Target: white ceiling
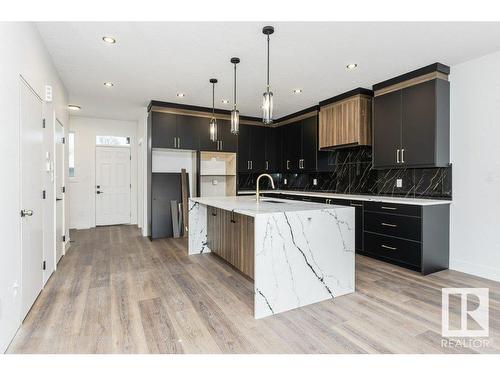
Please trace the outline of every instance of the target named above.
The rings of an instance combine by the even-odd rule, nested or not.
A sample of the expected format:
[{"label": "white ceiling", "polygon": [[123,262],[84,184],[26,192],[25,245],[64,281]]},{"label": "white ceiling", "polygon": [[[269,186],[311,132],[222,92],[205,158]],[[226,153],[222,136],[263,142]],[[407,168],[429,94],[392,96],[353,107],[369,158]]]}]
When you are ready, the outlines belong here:
[{"label": "white ceiling", "polygon": [[[266,24],[275,25],[275,32],[271,37],[271,85],[275,100],[275,117],[280,117],[316,104],[320,101],[357,87],[371,88],[373,84],[420,67],[436,62],[452,65],[500,50],[500,23],[358,23],[354,22],[316,23],[279,22],[275,23],[216,23],[199,22],[195,23],[71,22],[66,23],[48,22],[36,24],[70,95],[70,102],[83,106],[78,115],[133,120],[139,118],[142,109],[151,99],[211,107],[211,86],[208,79],[214,77],[220,79],[216,89],[216,107],[231,109],[231,104],[222,105],[221,98],[232,99],[233,71],[229,59],[234,56],[240,57],[241,62],[238,66],[238,106],[243,115],[260,116],[261,96],[265,89],[266,45],[261,29]],[[105,44],[100,38],[109,34],[117,39],[116,45]],[[349,72],[344,66],[353,62],[359,64],[357,69]],[[112,81],[116,85],[110,89],[103,86],[104,81]],[[302,88],[304,93],[296,95],[291,92],[295,88]],[[181,99],[176,97],[176,92],[185,92],[187,96]]]}]

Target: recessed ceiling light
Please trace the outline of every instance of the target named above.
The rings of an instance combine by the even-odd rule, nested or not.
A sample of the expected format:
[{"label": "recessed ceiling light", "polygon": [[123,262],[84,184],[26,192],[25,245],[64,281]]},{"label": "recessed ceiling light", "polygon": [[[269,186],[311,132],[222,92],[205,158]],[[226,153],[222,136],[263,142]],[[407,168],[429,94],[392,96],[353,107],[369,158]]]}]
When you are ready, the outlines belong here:
[{"label": "recessed ceiling light", "polygon": [[104,82],[104,86],[108,87],[112,87],[115,85],[111,82]]},{"label": "recessed ceiling light", "polygon": [[355,63],[350,63],[352,64],[349,64],[345,67],[350,70],[357,68],[358,65]]},{"label": "recessed ceiling light", "polygon": [[116,43],[116,39],[110,36],[105,36],[101,38],[103,39],[102,40],[107,43],[110,44],[114,44]]},{"label": "recessed ceiling light", "polygon": [[227,99],[223,99],[220,101],[224,104],[228,104],[231,102]]},{"label": "recessed ceiling light", "polygon": [[79,111],[81,108],[80,106],[72,104],[69,104],[68,107],[69,110],[75,111]]},{"label": "recessed ceiling light", "polygon": [[179,92],[178,94],[177,92],[177,97],[180,97],[181,98],[186,96],[186,94],[181,92]]},{"label": "recessed ceiling light", "polygon": [[298,88],[296,89],[294,89],[293,92],[294,94],[298,94],[302,93],[302,89]]}]

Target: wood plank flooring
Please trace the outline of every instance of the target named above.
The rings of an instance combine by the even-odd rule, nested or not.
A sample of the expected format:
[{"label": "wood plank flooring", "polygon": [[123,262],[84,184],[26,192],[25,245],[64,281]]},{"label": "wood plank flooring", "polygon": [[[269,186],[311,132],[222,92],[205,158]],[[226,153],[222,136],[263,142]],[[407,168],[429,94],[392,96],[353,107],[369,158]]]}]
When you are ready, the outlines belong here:
[{"label": "wood plank flooring", "polygon": [[[9,353],[472,353],[477,352],[500,353],[500,284],[454,271],[445,271],[425,277],[413,272],[361,256],[356,256],[356,293],[259,320],[253,319],[253,283],[213,254],[187,256],[186,239],[150,240],[140,236],[138,229],[132,226],[117,226],[75,231],[71,233],[72,245],[36,302],[10,347]],[[482,348],[441,348],[441,291],[442,287],[490,287],[490,329],[489,346]],[[457,301],[452,314],[457,319],[458,305]]]}]

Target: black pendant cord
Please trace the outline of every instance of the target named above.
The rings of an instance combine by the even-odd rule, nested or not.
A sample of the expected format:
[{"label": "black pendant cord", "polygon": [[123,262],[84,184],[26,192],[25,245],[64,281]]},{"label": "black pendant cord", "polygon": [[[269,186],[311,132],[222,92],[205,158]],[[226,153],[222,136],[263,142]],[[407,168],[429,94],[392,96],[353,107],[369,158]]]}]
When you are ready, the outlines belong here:
[{"label": "black pendant cord", "polygon": [[270,42],[270,38],[268,34],[267,36],[267,90],[269,93],[269,70],[270,56],[269,57],[270,50],[270,46],[269,48]]},{"label": "black pendant cord", "polygon": [[234,109],[235,111],[237,106],[236,101],[236,64],[234,64]]},{"label": "black pendant cord", "polygon": [[215,98],[214,100],[215,94],[215,83],[213,83],[213,100],[212,105],[213,103],[212,110],[213,117],[215,117],[214,111],[215,107]]}]

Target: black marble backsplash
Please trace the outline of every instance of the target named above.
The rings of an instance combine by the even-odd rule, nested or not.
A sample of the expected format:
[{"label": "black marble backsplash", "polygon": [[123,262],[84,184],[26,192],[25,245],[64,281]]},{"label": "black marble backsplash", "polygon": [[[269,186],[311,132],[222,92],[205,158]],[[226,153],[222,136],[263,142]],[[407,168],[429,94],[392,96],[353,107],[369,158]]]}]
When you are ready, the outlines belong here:
[{"label": "black marble backsplash", "polygon": [[[371,161],[371,147],[357,147],[331,151],[322,151],[318,153],[318,171],[307,173],[278,173],[272,175],[277,189],[289,190],[317,191],[347,194],[358,194],[392,196],[418,198],[428,198],[451,199],[452,195],[451,177],[452,167],[438,168],[416,168],[378,170],[373,169]],[[252,173],[239,174],[238,185],[239,190],[254,190],[258,174]],[[261,189],[271,188],[267,179],[261,179]],[[402,187],[396,187],[396,179],[402,179]],[[316,178],[317,184],[313,184]]]}]

